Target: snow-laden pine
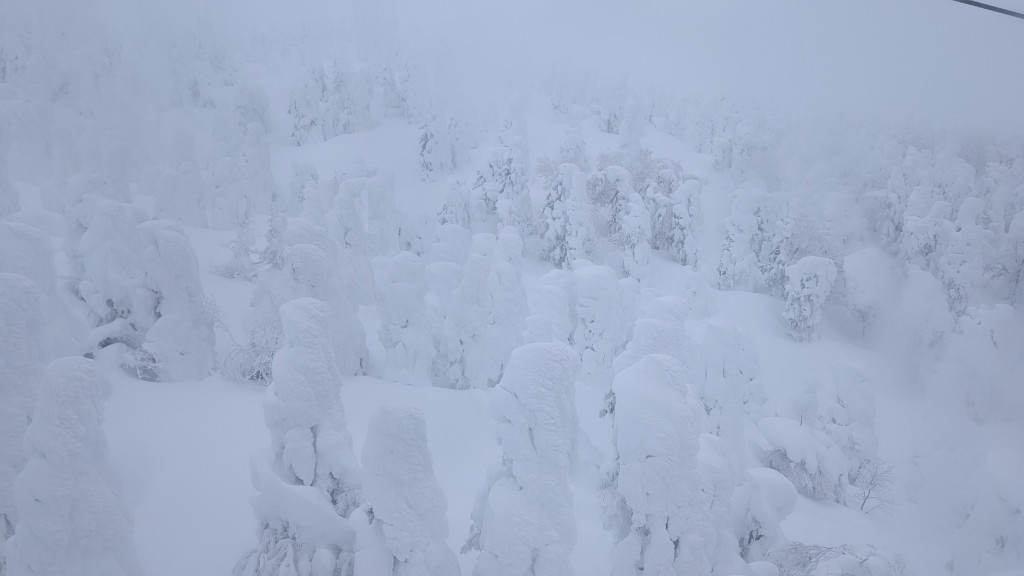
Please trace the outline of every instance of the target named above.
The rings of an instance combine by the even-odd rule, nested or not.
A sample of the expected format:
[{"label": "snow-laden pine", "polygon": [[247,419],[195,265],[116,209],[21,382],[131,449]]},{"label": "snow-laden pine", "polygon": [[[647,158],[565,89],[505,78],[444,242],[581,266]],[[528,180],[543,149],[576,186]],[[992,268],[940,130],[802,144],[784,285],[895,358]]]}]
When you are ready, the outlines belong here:
[{"label": "snow-laden pine", "polygon": [[46,368],[31,423],[25,433],[25,454],[27,462],[15,481],[14,494],[19,517],[14,536],[8,543],[8,572],[12,576],[80,574],[84,576],[141,576],[142,570],[132,537],[132,519],[121,500],[119,479],[108,457],[107,442],[103,427],[103,406],[110,394],[110,385],[94,361],[79,357],[67,357],[55,361]]},{"label": "snow-laden pine", "polygon": [[0,405],[0,450],[5,455],[0,461],[0,542],[0,574],[5,573],[6,560],[4,543],[11,538],[18,523],[18,515],[14,491],[15,479],[26,463],[28,452],[23,446],[23,438],[30,422],[47,355],[44,337],[44,319],[39,288],[25,276],[0,272],[0,315],[5,319],[0,326],[0,383],[4,400]]},{"label": "snow-laden pine", "polygon": [[568,483],[570,471],[576,459],[577,441],[574,383],[579,367],[578,355],[566,345],[555,343],[530,343],[513,351],[503,377],[491,396],[491,411],[498,424],[498,438],[503,454],[501,463],[492,467],[475,505],[470,537],[464,550],[481,550],[473,572],[477,576],[499,576],[515,574],[530,576],[551,576],[572,574],[570,555],[576,542],[576,524],[573,512],[573,497]]},{"label": "snow-laden pine", "polygon": [[613,455],[605,473],[604,501],[607,527],[613,532],[616,543],[610,572],[616,576],[700,574],[711,574],[711,558],[707,557],[703,541],[704,533],[691,528],[708,520],[702,501],[698,463],[699,437],[703,416],[699,401],[682,366],[670,356],[654,354],[645,356],[616,376],[612,389],[614,396],[610,410],[613,420]]},{"label": "snow-laden pine", "polygon": [[[402,576],[460,576],[461,570],[455,555],[445,542],[448,536],[447,500],[434,475],[431,456],[427,441],[427,427],[423,414],[417,409],[384,407],[378,410],[371,419],[362,453],[362,463],[364,474],[364,494],[368,510],[365,515],[371,525],[364,530],[378,542],[368,542],[367,549],[380,544],[390,556],[383,571],[374,574]],[[360,568],[357,554],[357,574]]]},{"label": "snow-laden pine", "polygon": [[343,374],[337,365],[338,331],[328,304],[311,298],[300,298],[287,303],[280,308],[284,346],[274,355],[273,379],[266,392],[264,415],[271,437],[271,447],[267,452],[254,455],[252,465],[254,487],[260,494],[252,501],[258,522],[256,549],[237,564],[234,573],[239,576],[320,576],[350,572],[354,559],[355,533],[348,521],[349,514],[362,502],[361,473],[353,448],[339,394]]}]

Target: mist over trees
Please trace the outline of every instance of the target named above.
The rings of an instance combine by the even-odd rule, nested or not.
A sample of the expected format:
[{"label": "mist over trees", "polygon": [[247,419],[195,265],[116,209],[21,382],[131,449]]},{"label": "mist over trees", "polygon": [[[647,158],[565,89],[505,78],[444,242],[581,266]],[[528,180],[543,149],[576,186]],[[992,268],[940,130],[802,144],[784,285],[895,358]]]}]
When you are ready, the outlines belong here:
[{"label": "mist over trees", "polygon": [[[1024,568],[1024,454],[1015,442],[1024,430],[1024,129],[1021,31],[1005,18],[946,2],[706,6],[685,2],[411,2],[146,2],[6,2],[0,28],[0,576],[225,573],[248,576],[764,575],[1015,574]],[[192,535],[201,535],[209,550],[188,551]]]}]

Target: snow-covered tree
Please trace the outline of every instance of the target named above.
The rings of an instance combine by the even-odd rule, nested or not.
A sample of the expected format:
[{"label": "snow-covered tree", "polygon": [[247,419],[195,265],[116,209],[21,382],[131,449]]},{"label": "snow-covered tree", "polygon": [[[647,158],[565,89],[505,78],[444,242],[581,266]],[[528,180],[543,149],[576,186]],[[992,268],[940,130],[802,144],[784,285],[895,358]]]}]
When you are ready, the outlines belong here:
[{"label": "snow-covered tree", "polygon": [[613,415],[613,457],[606,471],[604,501],[607,527],[613,531],[615,546],[612,563],[612,574],[616,576],[710,574],[711,566],[705,552],[703,523],[708,515],[702,510],[701,483],[698,473],[698,455],[702,413],[699,400],[690,386],[686,373],[679,363],[670,357],[656,354],[646,356],[616,376],[609,412]]},{"label": "snow-covered tree", "polygon": [[86,325],[80,315],[72,312],[63,297],[62,283],[58,282],[54,251],[50,237],[42,231],[26,224],[5,221],[0,223],[0,273],[20,274],[33,282],[40,294],[41,302],[46,304],[42,308],[45,330],[45,340],[52,356],[82,354]]},{"label": "snow-covered tree", "polygon": [[961,206],[955,225],[948,238],[944,251],[938,261],[939,276],[946,289],[951,309],[958,316],[964,313],[984,279],[986,260],[991,258],[993,234],[986,228],[984,204],[979,198],[967,198]]},{"label": "snow-covered tree", "polygon": [[488,288],[491,306],[486,339],[486,347],[490,357],[488,378],[491,385],[498,382],[511,352],[522,343],[522,335],[525,328],[524,320],[529,314],[527,297],[522,281],[522,256],[523,244],[515,228],[508,227],[501,231],[494,246],[488,281]]},{"label": "snow-covered tree", "polygon": [[1005,258],[1010,278],[1009,300],[1013,306],[1024,305],[1024,212],[1019,212],[1012,220],[1007,231],[1006,238]]},{"label": "snow-covered tree", "polygon": [[571,297],[574,291],[572,287],[572,276],[570,272],[556,269],[548,272],[540,278],[539,284],[527,293],[531,317],[543,317],[548,331],[547,337],[543,341],[555,339],[564,343],[570,343],[576,322],[574,304]]},{"label": "snow-covered tree", "polygon": [[561,165],[566,164],[572,164],[585,173],[590,170],[590,163],[587,151],[586,143],[583,137],[581,127],[575,122],[566,129],[566,138],[555,158],[542,157],[538,161],[537,172],[545,181],[549,185],[558,177]]},{"label": "snow-covered tree", "polygon": [[685,301],[678,297],[663,297],[656,299],[648,304],[633,324],[632,336],[624,351],[615,358],[614,364],[615,372],[620,372],[631,366],[646,356],[652,354],[662,354],[673,358],[683,366],[693,366],[697,360],[694,343],[687,334],[685,322],[690,319]]},{"label": "snow-covered tree", "polygon": [[450,115],[435,115],[421,126],[419,140],[420,175],[426,180],[431,181],[441,179],[447,174],[461,167],[463,160],[460,142],[459,128],[455,119]]},{"label": "snow-covered tree", "polygon": [[210,213],[209,227],[224,230],[233,230],[243,218],[245,212],[250,206],[239,163],[234,157],[223,157],[214,164],[210,171],[209,201]]},{"label": "snow-covered tree", "polygon": [[950,237],[954,230],[954,226],[950,219],[952,210],[949,203],[940,200],[934,203],[927,215],[922,217],[910,215],[906,216],[900,241],[899,254],[904,261],[934,274],[939,273],[939,260],[946,250]]},{"label": "snow-covered tree", "polygon": [[901,289],[897,311],[891,318],[886,318],[886,335],[890,335],[898,339],[894,344],[894,349],[904,353],[916,354],[929,351],[937,353],[945,337],[955,327],[955,319],[949,309],[947,295],[940,281],[931,274],[915,267],[910,267]]},{"label": "snow-covered tree", "polygon": [[399,221],[395,199],[394,176],[385,172],[371,177],[349,179],[342,182],[338,198],[349,198],[353,204],[344,206],[335,205],[340,217],[342,212],[354,205],[356,218],[363,217],[370,225],[365,228],[366,247],[367,255],[371,257],[380,256],[390,256],[398,252],[399,243],[398,238]]},{"label": "snow-covered tree", "polygon": [[328,96],[328,91],[326,74],[322,66],[316,66],[304,71],[301,80],[292,88],[288,112],[292,122],[291,140],[295,145],[300,146],[308,142],[322,140],[324,134],[323,127],[324,121],[323,108]]},{"label": "snow-covered tree", "polygon": [[657,211],[654,216],[654,228],[652,232],[652,247],[667,250],[673,259],[680,264],[697,267],[699,263],[699,236],[703,223],[701,200],[702,183],[698,180],[690,179],[680,184],[669,196],[660,196],[656,198]]},{"label": "snow-covered tree", "polygon": [[590,258],[593,251],[594,235],[592,218],[586,195],[586,178],[574,164],[563,164],[558,169],[558,175],[549,190],[546,202],[540,217],[540,236],[543,242],[543,257],[552,262],[556,266],[570,268],[575,260]]},{"label": "snow-covered tree", "polygon": [[622,229],[622,220],[626,215],[626,209],[630,198],[635,192],[631,182],[631,177],[629,171],[619,165],[609,165],[600,171],[591,175],[588,179],[588,190],[592,204],[595,206],[598,216],[595,226],[598,235],[616,238]]},{"label": "snow-covered tree", "polygon": [[872,231],[886,251],[892,254],[897,252],[902,232],[905,207],[899,195],[890,190],[878,190],[867,193],[857,201],[865,210]]},{"label": "snow-covered tree", "polygon": [[579,367],[579,357],[569,346],[556,343],[531,343],[518,348],[513,352],[501,381],[491,396],[492,412],[498,423],[498,437],[503,453],[501,464],[492,469],[475,505],[469,539],[464,550],[480,549],[474,573],[479,576],[498,576],[516,574],[531,576],[572,575],[570,556],[576,541],[576,525],[573,513],[573,497],[567,480],[576,457],[577,437],[574,384]]},{"label": "snow-covered tree", "polygon": [[801,422],[790,418],[770,417],[761,420],[758,425],[768,447],[760,457],[764,465],[777,471],[789,479],[800,493],[815,500],[840,503],[846,502],[848,464],[840,448],[822,431],[815,429],[813,422]]},{"label": "snow-covered tree", "polygon": [[213,320],[201,283],[197,258],[180,225],[169,221],[143,221],[137,211],[121,203],[87,193],[72,210],[72,230],[67,238],[76,295],[88,305],[90,320],[95,327],[87,340],[93,351],[117,344],[122,364],[142,378],[173,381],[202,379],[212,370],[214,341]]},{"label": "snow-covered tree", "polygon": [[435,364],[434,374],[435,384],[448,387],[459,388],[486,387],[491,358],[486,349],[486,340],[491,308],[491,296],[489,292],[490,258],[484,254],[474,251],[465,263],[461,282],[452,294],[445,320],[441,349]]},{"label": "snow-covered tree", "polygon": [[308,190],[316,190],[319,185],[320,180],[318,171],[314,163],[306,161],[293,161],[291,165],[291,175],[289,185],[290,196],[287,203],[289,215],[296,216],[302,213],[302,208],[304,204]]},{"label": "snow-covered tree", "polygon": [[241,216],[236,223],[237,229],[235,238],[227,245],[231,252],[231,259],[226,262],[215,267],[213,272],[227,278],[251,281],[257,275],[256,264],[253,258],[254,252],[255,236],[252,228],[254,217],[252,202],[246,201],[245,208]]},{"label": "snow-covered tree", "polygon": [[818,326],[821,320],[824,304],[837,277],[837,270],[833,260],[808,255],[786,269],[786,308],[784,316],[788,323],[790,335],[794,340],[801,341],[817,340],[818,335]]},{"label": "snow-covered tree", "polygon": [[726,226],[726,233],[718,266],[718,285],[720,289],[732,289],[750,291],[761,282],[759,266],[763,247],[770,234],[769,226],[772,221],[770,198],[759,183],[751,183],[739,192],[733,205]]},{"label": "snow-covered tree", "polygon": [[706,431],[721,438],[728,449],[732,458],[739,458],[744,449],[744,418],[756,419],[761,416],[766,400],[761,381],[760,360],[757,349],[750,337],[733,325],[710,321],[698,329],[700,346],[697,353],[702,362],[695,362],[703,372],[695,380],[697,391],[707,415]]},{"label": "snow-covered tree", "polygon": [[259,494],[252,502],[259,522],[257,548],[237,564],[234,571],[235,576],[320,576],[326,574],[352,574],[355,534],[347,518],[362,501],[361,474],[352,446],[339,393],[343,376],[336,358],[341,341],[329,306],[316,299],[302,298],[285,303],[280,310],[284,345],[274,356],[272,381],[266,392],[264,415],[271,437],[270,451],[253,457],[253,483]]},{"label": "snow-covered tree", "polygon": [[423,414],[417,409],[382,407],[371,418],[362,454],[364,477],[364,494],[372,523],[368,530],[376,533],[391,557],[385,572],[374,572],[383,576],[461,576],[461,569],[455,555],[446,543],[449,531],[446,515],[447,500],[435,477],[427,437],[427,427]]},{"label": "snow-covered tree", "polygon": [[6,131],[4,127],[0,127],[0,218],[7,217],[20,209],[20,199],[18,190],[8,176],[7,161],[7,144]]},{"label": "snow-covered tree", "polygon": [[381,313],[381,323],[378,334],[388,358],[388,366],[399,378],[407,378],[416,383],[428,380],[435,353],[430,331],[430,322],[427,313],[425,298],[427,288],[423,264],[420,258],[409,252],[402,252],[392,257],[379,257],[374,259],[375,279],[379,294],[379,305]]},{"label": "snow-covered tree", "polygon": [[576,165],[580,170],[585,172],[590,169],[590,164],[587,152],[586,142],[583,136],[581,126],[577,123],[573,123],[567,128],[565,140],[560,148],[560,158],[563,163],[570,163]]},{"label": "snow-covered tree", "polygon": [[733,494],[731,510],[734,534],[739,544],[741,556],[749,562],[759,561],[766,558],[768,552],[785,543],[786,539],[780,524],[794,510],[798,495],[797,491],[791,482],[780,473],[769,468],[751,468],[746,471],[746,478]]},{"label": "snow-covered tree", "polygon": [[613,361],[625,343],[629,318],[624,318],[621,290],[615,272],[611,268],[591,264],[585,261],[578,261],[573,271],[576,299],[575,309],[577,321],[573,334],[573,342],[582,359],[581,381],[593,386],[606,388],[611,385],[613,374]]},{"label": "snow-covered tree", "polygon": [[281,323],[278,308],[292,299],[307,297],[323,300],[329,307],[335,327],[342,335],[342,342],[333,359],[339,363],[337,367],[344,375],[362,374],[369,368],[369,354],[366,346],[364,328],[356,317],[357,309],[347,295],[356,292],[343,274],[353,274],[353,270],[340,267],[338,249],[325,230],[302,219],[292,219],[281,223],[280,264],[267,267],[258,275],[250,303],[252,311],[248,345],[236,352],[230,363],[235,377],[267,382],[270,377],[271,361],[281,342]]},{"label": "snow-covered tree", "polygon": [[157,168],[150,172],[144,182],[148,192],[156,197],[155,214],[157,218],[171,220],[190,226],[206,227],[208,223],[207,216],[209,193],[194,159],[189,159],[169,169]]},{"label": "snow-covered tree", "polygon": [[16,479],[14,493],[18,511],[18,521],[14,536],[8,543],[8,571],[11,576],[26,576],[40,574],[80,574],[84,576],[141,576],[142,570],[132,542],[132,520],[121,501],[119,484],[107,453],[106,438],[103,431],[103,405],[110,394],[110,385],[103,377],[94,361],[79,356],[58,359],[47,367],[31,422],[25,434],[26,465]]},{"label": "snow-covered tree", "polygon": [[855,318],[862,335],[866,335],[873,327],[879,314],[895,295],[893,267],[890,257],[878,248],[864,248],[846,256],[843,261],[843,276],[845,280],[845,304]]},{"label": "snow-covered tree", "polygon": [[30,421],[36,395],[46,360],[45,323],[41,305],[40,292],[34,283],[24,276],[10,273],[0,273],[0,315],[5,319],[0,325],[0,394],[5,399],[0,405],[0,450],[5,455],[0,461],[0,574],[6,574],[5,543],[12,535],[19,520],[14,498],[14,485],[16,477],[26,463],[27,454],[23,447],[23,438]]},{"label": "snow-covered tree", "polygon": [[623,249],[622,268],[627,276],[638,278],[642,277],[650,260],[651,247],[650,240],[650,215],[644,204],[643,200],[639,194],[631,194],[625,207],[625,213],[620,216],[618,237]]},{"label": "snow-covered tree", "polygon": [[207,376],[213,368],[215,338],[211,315],[200,279],[198,262],[194,251],[178,225],[168,221],[151,221],[138,226],[145,272],[145,287],[156,301],[152,312],[155,318],[145,334],[142,346],[148,356],[136,369],[150,371],[162,381],[199,380]]},{"label": "snow-covered tree", "polygon": [[527,178],[527,167],[524,161],[525,157],[524,143],[514,136],[504,137],[502,142],[492,150],[486,171],[479,173],[473,188],[476,194],[482,198],[486,213],[495,214],[498,227],[516,227],[524,235],[530,231],[534,218]]}]

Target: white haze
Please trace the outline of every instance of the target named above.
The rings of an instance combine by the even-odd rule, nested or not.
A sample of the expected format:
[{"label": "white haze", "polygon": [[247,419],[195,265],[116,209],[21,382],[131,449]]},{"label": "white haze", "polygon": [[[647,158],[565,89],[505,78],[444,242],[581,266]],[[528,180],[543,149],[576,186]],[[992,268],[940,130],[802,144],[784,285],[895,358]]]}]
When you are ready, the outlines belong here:
[{"label": "white haze", "polygon": [[[265,567],[292,553],[302,576],[321,576],[361,565],[355,576],[498,574],[510,565],[585,576],[635,576],[644,549],[650,573],[725,576],[854,574],[858,576],[1024,575],[1024,360],[1024,21],[942,0],[1,0],[0,98],[0,419],[0,570],[0,576],[140,576],[219,575],[294,576]],[[865,495],[850,474],[878,473],[880,496]],[[60,545],[65,532],[75,543],[105,540],[107,556]],[[97,521],[77,521],[67,507],[94,505]],[[1007,8],[1024,11],[1024,0],[1001,0]]]}]

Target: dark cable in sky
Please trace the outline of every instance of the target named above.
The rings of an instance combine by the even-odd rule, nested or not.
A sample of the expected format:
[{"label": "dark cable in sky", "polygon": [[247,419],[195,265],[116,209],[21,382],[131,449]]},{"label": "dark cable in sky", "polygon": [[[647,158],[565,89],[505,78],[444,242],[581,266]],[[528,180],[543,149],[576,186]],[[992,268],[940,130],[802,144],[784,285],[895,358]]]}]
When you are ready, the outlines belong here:
[{"label": "dark cable in sky", "polygon": [[1024,13],[1017,12],[972,0],[953,0],[956,2],[985,9],[1018,18],[1024,19]]}]

